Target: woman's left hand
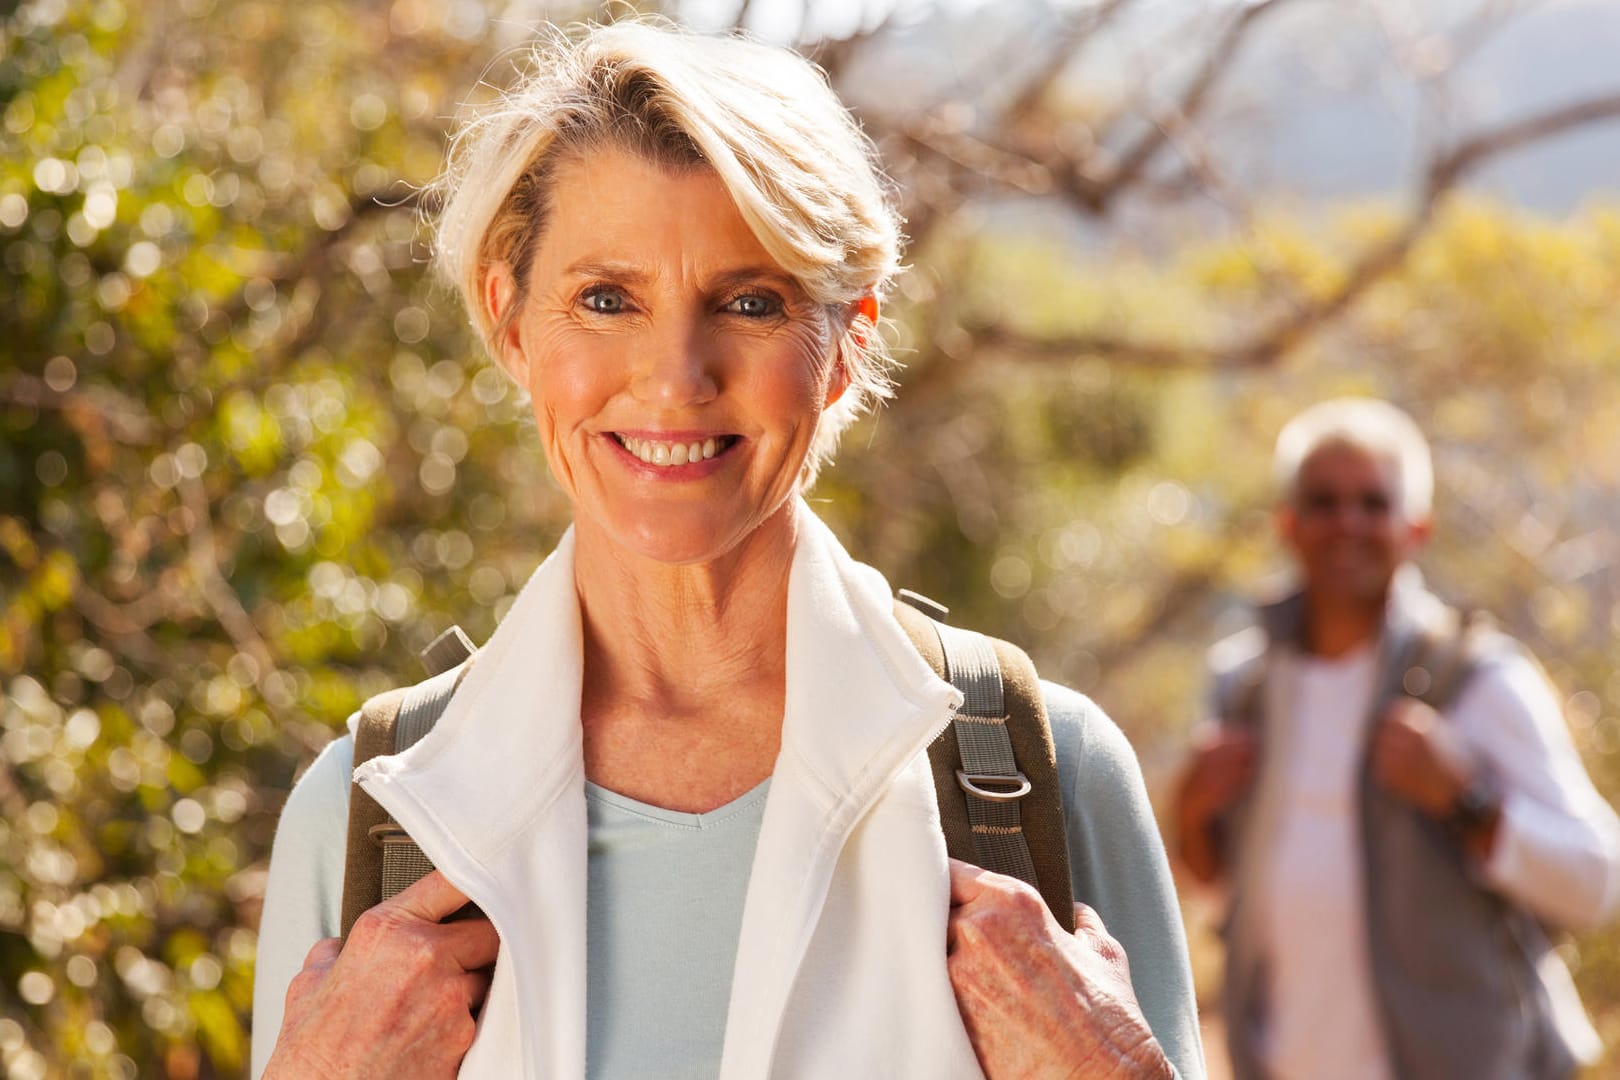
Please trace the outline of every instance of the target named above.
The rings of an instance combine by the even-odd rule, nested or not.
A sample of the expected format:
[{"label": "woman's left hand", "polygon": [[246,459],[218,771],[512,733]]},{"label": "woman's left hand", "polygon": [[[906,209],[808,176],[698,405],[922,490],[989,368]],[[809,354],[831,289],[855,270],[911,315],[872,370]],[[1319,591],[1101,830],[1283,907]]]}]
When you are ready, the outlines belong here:
[{"label": "woman's left hand", "polygon": [[989,1080],[1068,1080],[1168,1080],[1175,1073],[1142,1014],[1131,986],[1127,956],[1091,908],[1076,903],[1076,932],[1065,933],[1033,888],[1015,879],[951,859],[951,899],[947,966],[963,1019],[981,1066]]}]

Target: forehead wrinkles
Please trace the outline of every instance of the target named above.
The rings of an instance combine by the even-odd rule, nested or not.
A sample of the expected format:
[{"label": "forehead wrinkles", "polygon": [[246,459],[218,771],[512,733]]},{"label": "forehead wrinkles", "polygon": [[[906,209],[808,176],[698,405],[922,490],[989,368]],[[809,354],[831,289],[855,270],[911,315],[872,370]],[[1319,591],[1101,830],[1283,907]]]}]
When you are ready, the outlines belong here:
[{"label": "forehead wrinkles", "polygon": [[628,251],[669,244],[683,247],[724,246],[749,253],[746,262],[774,262],[748,225],[719,176],[707,167],[668,167],[621,151],[605,150],[559,164],[552,185],[552,218],[558,234],[585,234],[573,237],[576,243],[595,238],[610,246],[624,245]]}]

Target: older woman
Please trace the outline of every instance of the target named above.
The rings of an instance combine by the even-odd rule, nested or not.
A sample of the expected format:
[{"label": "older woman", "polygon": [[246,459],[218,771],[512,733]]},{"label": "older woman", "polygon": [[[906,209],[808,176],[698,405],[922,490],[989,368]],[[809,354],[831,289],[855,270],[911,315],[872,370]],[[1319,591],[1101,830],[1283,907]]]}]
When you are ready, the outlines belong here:
[{"label": "older woman", "polygon": [[[893,615],[888,583],[849,557],[800,497],[851,418],[887,388],[876,306],[897,265],[898,225],[867,142],[813,67],[782,49],[625,22],[541,49],[534,74],[464,129],[452,154],[437,251],[491,353],[529,393],[552,475],[571,500],[575,525],[530,581],[425,739],[403,753],[366,762],[354,774],[440,869],[366,915],[343,946],[336,935],[352,742],[335,742],[291,794],[276,841],[260,944],[254,1071],[272,1077],[696,1077],[1198,1077],[1203,1074],[1183,934],[1135,760],[1117,729],[1083,697],[1046,686],[1066,803],[1080,930],[1068,935],[1025,884],[946,859],[926,750],[961,699],[920,657]],[[440,922],[470,897],[489,918]]]}]

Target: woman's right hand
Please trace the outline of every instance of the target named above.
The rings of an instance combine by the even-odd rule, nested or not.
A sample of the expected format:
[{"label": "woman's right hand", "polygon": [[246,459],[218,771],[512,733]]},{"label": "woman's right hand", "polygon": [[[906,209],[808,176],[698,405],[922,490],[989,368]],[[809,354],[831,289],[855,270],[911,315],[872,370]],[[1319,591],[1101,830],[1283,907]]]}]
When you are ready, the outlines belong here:
[{"label": "woman's right hand", "polygon": [[355,923],[346,945],[338,938],[321,940],[311,949],[300,972],[289,985],[282,1028],[262,1080],[330,1080],[384,1076],[406,1080],[441,1080],[454,1077],[476,1033],[473,1013],[487,993],[500,940],[487,918],[440,922],[468,900],[436,870],[402,892],[364,913]]},{"label": "woman's right hand", "polygon": [[1258,741],[1253,732],[1220,726],[1199,741],[1178,789],[1176,812],[1180,852],[1184,861],[1195,876],[1206,883],[1214,881],[1223,871],[1223,859],[1214,835],[1213,825],[1251,786],[1255,777],[1259,752]]}]

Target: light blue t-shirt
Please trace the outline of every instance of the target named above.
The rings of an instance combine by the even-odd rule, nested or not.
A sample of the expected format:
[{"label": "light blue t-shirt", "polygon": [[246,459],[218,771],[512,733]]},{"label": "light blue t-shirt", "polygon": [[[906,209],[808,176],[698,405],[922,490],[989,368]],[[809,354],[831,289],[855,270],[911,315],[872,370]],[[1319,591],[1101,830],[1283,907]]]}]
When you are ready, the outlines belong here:
[{"label": "light blue t-shirt", "polygon": [[769,779],[728,804],[700,815],[648,805],[588,782],[586,786],[588,821],[587,906],[587,1080],[712,1080],[718,1071],[746,891],[769,785]]}]

